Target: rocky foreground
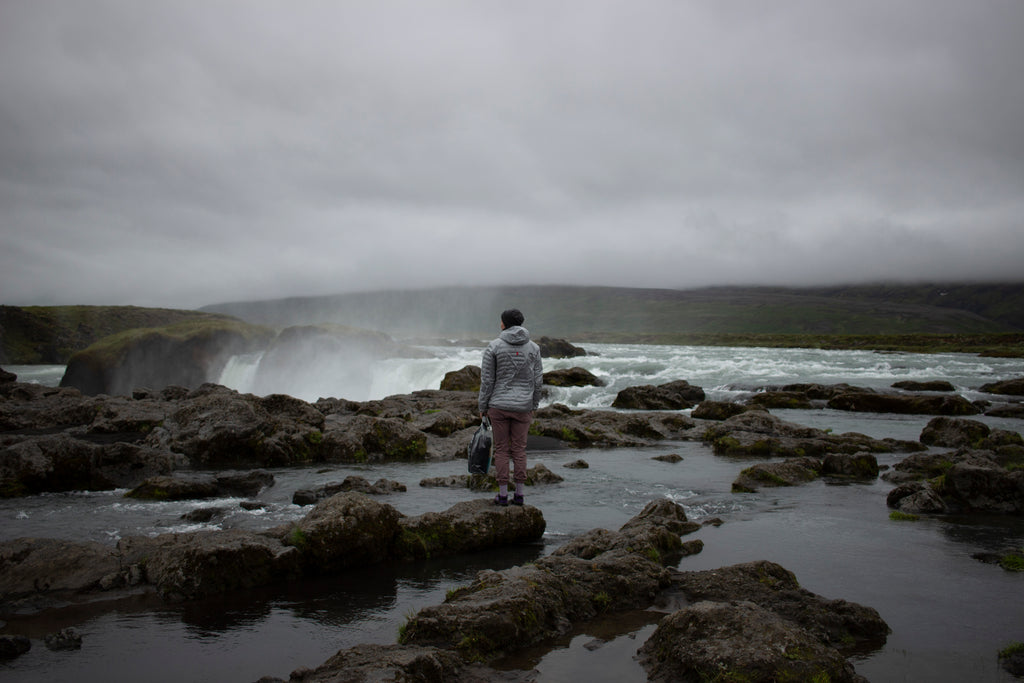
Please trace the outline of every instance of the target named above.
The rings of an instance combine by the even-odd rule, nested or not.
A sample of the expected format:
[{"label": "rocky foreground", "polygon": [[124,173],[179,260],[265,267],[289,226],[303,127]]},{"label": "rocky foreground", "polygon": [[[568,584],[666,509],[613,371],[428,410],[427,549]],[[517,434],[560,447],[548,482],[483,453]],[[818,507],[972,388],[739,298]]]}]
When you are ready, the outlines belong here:
[{"label": "rocky foreground", "polygon": [[[318,668],[294,671],[292,681],[416,680],[469,681],[516,679],[489,666],[498,656],[563,634],[580,622],[620,610],[651,609],[665,613],[655,633],[639,652],[651,680],[859,680],[845,656],[883,643],[888,629],[873,609],[809,594],[785,568],[764,561],[706,572],[678,571],[670,568],[702,546],[681,539],[697,528],[674,502],[656,501],[618,531],[595,529],[529,566],[480,573],[476,581],[409,618],[394,646],[360,646],[340,652]],[[478,422],[472,371],[462,377],[469,385],[358,403],[334,398],[308,403],[285,395],[254,396],[211,384],[135,391],[132,396],[88,396],[73,388],[44,388],[0,373],[0,496],[13,497],[55,491],[131,488],[129,495],[159,499],[252,496],[274,479],[263,467],[324,463],[461,459]],[[887,503],[898,510],[931,513],[983,511],[1020,514],[1024,509],[1024,443],[1019,433],[997,430],[965,417],[987,408],[944,395],[945,387],[907,388],[929,394],[881,393],[840,386],[799,385],[760,392],[743,405],[706,402],[701,389],[683,381],[622,392],[619,411],[574,410],[557,404],[538,411],[530,433],[535,446],[637,447],[678,440],[704,441],[716,454],[757,460],[733,484],[734,491],[794,485],[820,477],[875,479],[880,473],[875,454],[896,452],[910,455],[882,476],[896,485]],[[541,538],[545,525],[542,513],[531,506],[498,508],[485,499],[461,503],[445,511],[409,517],[367,495],[397,491],[395,482],[349,481],[297,493],[293,503],[313,506],[299,522],[260,532],[233,530],[122,538],[115,548],[95,543],[23,538],[0,544],[0,612],[33,611],[74,601],[102,599],[136,591],[155,591],[167,601],[189,600],[313,575],[338,575],[375,564],[478,551]],[[880,409],[936,415],[917,441],[874,439],[857,433],[839,434],[788,423],[769,413],[766,408],[827,405],[840,409]],[[488,480],[461,477],[422,485],[490,487]],[[23,651],[21,639],[4,637],[0,654]],[[1022,386],[1016,380],[996,387],[1010,396]],[[592,381],[575,373],[562,373],[555,381]],[[1012,413],[1019,404],[1011,400],[996,407]],[[532,474],[540,482],[553,475],[538,470]]]}]

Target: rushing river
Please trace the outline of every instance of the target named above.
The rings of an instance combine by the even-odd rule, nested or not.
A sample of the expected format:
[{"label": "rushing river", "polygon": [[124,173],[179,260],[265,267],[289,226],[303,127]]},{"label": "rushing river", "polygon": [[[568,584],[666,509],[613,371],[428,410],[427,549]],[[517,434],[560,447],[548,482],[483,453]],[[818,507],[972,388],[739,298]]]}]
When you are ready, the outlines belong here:
[{"label": "rushing river", "polygon": [[[315,667],[341,648],[360,643],[393,643],[405,618],[423,606],[443,602],[446,591],[472,580],[479,569],[511,567],[550,552],[570,538],[594,527],[618,528],[651,500],[666,497],[682,504],[693,521],[721,518],[722,526],[707,526],[689,538],[702,538],[705,551],[681,561],[680,569],[703,569],[766,558],[794,572],[803,587],[829,598],[840,598],[875,607],[894,630],[883,648],[854,660],[857,672],[873,681],[1014,681],[998,666],[997,651],[1013,641],[1024,641],[1024,576],[974,559],[975,554],[1019,552],[1024,548],[1024,522],[1015,516],[932,517],[916,522],[890,521],[884,499],[892,486],[883,481],[842,485],[818,481],[798,487],[732,494],[731,481],[752,461],[714,456],[704,444],[687,442],[642,449],[535,451],[529,457],[565,477],[564,483],[527,491],[527,502],[542,509],[548,526],[543,541],[534,545],[298,583],[180,605],[167,605],[150,596],[79,606],[28,617],[11,616],[2,631],[33,637],[32,651],[0,666],[3,681],[254,681],[265,674],[286,678],[297,666]],[[609,382],[601,388],[552,389],[548,401],[605,410],[622,387],[683,379],[704,387],[710,399],[737,400],[761,387],[801,382],[839,383],[884,388],[899,380],[949,380],[968,399],[993,398],[976,390],[983,383],[1024,375],[1021,361],[959,354],[929,355],[840,351],[616,345],[590,345],[588,357],[546,361],[545,369],[582,366]],[[419,487],[420,479],[464,472],[464,462],[277,469],[276,484],[259,495],[263,510],[243,511],[235,500],[146,504],[122,498],[123,491],[56,494],[0,501],[0,539],[39,535],[113,543],[122,536],[211,528],[266,528],[301,517],[308,510],[290,504],[292,492],[357,474],[373,481],[382,477],[406,483],[408,492],[379,497],[406,515],[416,515],[479,496],[468,491]],[[523,653],[503,666],[537,670],[537,681],[633,681],[646,679],[632,655],[654,629],[652,614],[640,612],[589,624],[550,647]],[[382,362],[374,366],[360,394],[338,395],[361,400],[437,386],[445,372],[479,362],[480,349],[434,348],[437,358]],[[838,432],[856,431],[879,438],[917,439],[930,417],[859,414],[827,410],[772,411],[786,420]],[[85,637],[80,651],[51,652],[42,645],[41,636],[74,625]],[[246,392],[258,358],[239,358],[220,381]],[[183,513],[211,505],[228,510],[212,524],[194,525],[180,521]],[[8,367],[23,379],[55,384],[61,375],[57,369]],[[979,418],[994,427],[1024,432],[1024,420]],[[651,459],[667,452],[684,458],[675,465]],[[589,469],[565,469],[564,463],[584,459]],[[893,465],[904,456],[882,454],[880,465]]]}]

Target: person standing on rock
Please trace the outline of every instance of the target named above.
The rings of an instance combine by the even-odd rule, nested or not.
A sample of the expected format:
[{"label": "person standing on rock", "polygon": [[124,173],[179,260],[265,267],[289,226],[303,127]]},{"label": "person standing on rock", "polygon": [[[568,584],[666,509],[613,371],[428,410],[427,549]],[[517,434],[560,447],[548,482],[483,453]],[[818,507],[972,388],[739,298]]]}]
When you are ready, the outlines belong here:
[{"label": "person standing on rock", "polygon": [[526,474],[526,449],[529,426],[541,398],[543,374],[539,345],[530,340],[529,331],[523,327],[524,317],[518,309],[510,309],[501,313],[499,337],[491,342],[483,353],[478,404],[481,416],[487,416],[492,424],[496,474],[499,490],[494,503],[504,506],[509,503],[508,488],[510,476],[510,461],[514,468],[515,491],[511,501],[515,505],[523,505]]}]

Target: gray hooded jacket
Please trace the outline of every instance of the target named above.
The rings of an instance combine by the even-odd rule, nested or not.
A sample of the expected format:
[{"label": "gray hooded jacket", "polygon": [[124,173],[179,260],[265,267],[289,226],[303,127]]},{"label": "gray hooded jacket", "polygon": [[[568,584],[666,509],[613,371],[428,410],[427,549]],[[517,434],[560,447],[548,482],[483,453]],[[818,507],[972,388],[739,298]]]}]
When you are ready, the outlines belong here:
[{"label": "gray hooded jacket", "polygon": [[489,408],[496,408],[513,412],[528,412],[537,408],[541,397],[543,372],[539,346],[530,340],[528,329],[521,326],[512,326],[502,331],[498,338],[492,341],[484,351],[481,367],[481,384],[478,401],[481,414]]}]

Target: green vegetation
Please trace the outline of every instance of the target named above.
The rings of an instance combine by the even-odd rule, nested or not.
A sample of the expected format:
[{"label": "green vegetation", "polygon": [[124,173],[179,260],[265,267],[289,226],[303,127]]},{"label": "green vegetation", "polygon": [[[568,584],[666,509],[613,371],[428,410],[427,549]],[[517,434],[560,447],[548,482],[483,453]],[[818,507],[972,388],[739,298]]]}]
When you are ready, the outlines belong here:
[{"label": "green vegetation", "polygon": [[1007,658],[1017,654],[1024,654],[1024,643],[1020,642],[1013,642],[998,653],[999,658]]},{"label": "green vegetation", "polygon": [[1015,553],[1010,553],[1000,558],[999,565],[1005,570],[1015,572],[1024,572],[1024,550],[1022,550],[1021,554]]},{"label": "green vegetation", "polygon": [[917,521],[921,518],[917,515],[903,512],[898,510],[890,513],[889,519],[895,521]]},{"label": "green vegetation", "polygon": [[182,310],[143,308],[131,306],[36,306],[28,307],[0,306],[0,328],[5,331],[0,337],[0,361],[15,364],[64,364],[73,353],[84,349],[103,338],[135,329],[159,328],[191,322],[241,322],[224,315]]},{"label": "green vegetation", "polygon": [[288,545],[298,548],[300,551],[305,549],[308,545],[309,541],[307,534],[302,529],[295,527],[288,536],[287,541]]}]

